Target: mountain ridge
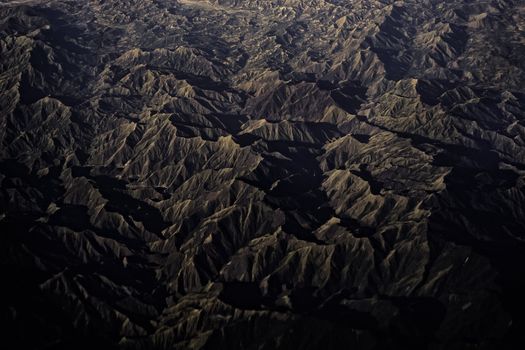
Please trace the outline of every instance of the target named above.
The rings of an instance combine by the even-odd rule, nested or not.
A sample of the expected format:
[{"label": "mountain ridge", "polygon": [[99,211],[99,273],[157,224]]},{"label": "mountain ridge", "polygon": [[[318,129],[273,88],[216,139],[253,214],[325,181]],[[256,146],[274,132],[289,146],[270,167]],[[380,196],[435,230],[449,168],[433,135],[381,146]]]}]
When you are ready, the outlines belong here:
[{"label": "mountain ridge", "polygon": [[307,349],[353,347],[360,349],[405,348],[505,348],[523,339],[523,267],[525,223],[525,121],[524,52],[525,6],[516,0],[470,1],[238,1],[96,0],[85,2],[52,0],[43,2],[13,3],[0,7],[0,225],[2,233],[2,265],[8,297],[4,301],[8,337],[23,348],[106,347],[137,349],[298,348]]}]

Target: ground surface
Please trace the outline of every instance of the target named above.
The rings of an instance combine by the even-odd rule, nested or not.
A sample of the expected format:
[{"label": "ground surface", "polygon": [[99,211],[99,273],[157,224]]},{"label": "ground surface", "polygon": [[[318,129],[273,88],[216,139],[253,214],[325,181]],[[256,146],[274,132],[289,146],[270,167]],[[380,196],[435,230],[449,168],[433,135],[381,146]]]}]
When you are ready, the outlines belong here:
[{"label": "ground surface", "polygon": [[233,0],[2,1],[0,8],[0,218],[3,303],[7,341],[17,341],[18,347],[43,349],[111,347],[130,349],[504,349],[523,339],[525,328],[525,94],[525,4],[519,0],[453,1]]}]

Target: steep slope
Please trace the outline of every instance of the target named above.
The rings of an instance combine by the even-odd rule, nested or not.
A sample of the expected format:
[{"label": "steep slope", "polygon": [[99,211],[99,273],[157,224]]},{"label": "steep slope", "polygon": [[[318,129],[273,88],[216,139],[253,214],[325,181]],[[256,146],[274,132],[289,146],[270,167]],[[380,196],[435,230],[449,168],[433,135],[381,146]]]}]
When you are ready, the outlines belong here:
[{"label": "steep slope", "polygon": [[234,349],[383,349],[387,348],[478,349],[507,348],[523,339],[525,327],[525,95],[525,7],[520,0],[459,1],[229,0],[101,0],[77,1],[0,2],[0,221],[6,341],[16,341],[20,348]]}]

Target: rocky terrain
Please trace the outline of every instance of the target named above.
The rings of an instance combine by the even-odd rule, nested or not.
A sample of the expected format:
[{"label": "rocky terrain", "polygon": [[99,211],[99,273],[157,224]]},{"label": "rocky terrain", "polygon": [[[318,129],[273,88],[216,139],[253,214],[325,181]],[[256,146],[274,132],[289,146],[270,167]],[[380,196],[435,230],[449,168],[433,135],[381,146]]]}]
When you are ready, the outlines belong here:
[{"label": "rocky terrain", "polygon": [[0,1],[0,211],[3,339],[21,349],[371,349],[511,349],[525,338],[525,3],[520,0],[141,0]]}]

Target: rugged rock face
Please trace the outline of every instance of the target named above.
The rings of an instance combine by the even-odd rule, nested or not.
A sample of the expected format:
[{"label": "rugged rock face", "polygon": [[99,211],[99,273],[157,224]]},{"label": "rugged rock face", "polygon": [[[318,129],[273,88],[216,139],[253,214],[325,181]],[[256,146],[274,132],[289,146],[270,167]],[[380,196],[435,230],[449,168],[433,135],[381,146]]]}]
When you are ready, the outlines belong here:
[{"label": "rugged rock face", "polygon": [[16,341],[19,348],[226,349],[467,349],[503,349],[524,338],[525,315],[525,4],[519,0],[381,0],[141,0],[41,1],[3,1],[0,5],[0,219],[5,342]]}]

